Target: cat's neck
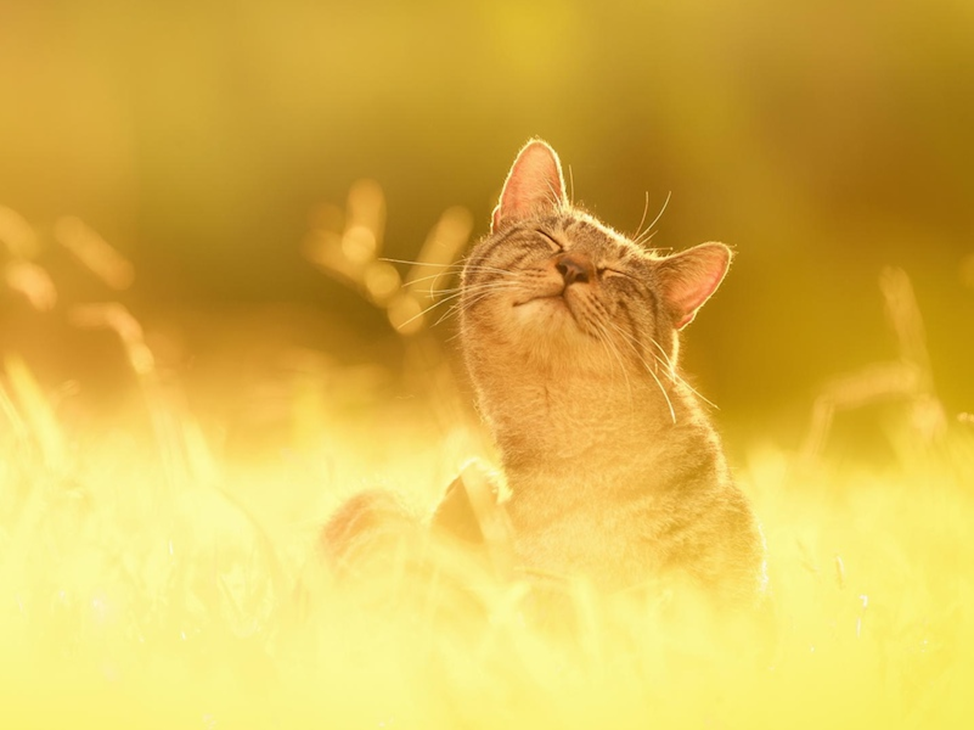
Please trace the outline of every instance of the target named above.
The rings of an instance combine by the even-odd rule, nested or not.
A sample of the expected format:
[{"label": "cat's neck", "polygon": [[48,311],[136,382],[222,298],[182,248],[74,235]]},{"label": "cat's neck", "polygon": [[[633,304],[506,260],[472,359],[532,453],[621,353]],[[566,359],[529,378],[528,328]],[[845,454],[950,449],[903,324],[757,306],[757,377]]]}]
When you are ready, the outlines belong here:
[{"label": "cat's neck", "polygon": [[616,372],[604,375],[582,372],[520,372],[517,378],[510,377],[510,373],[498,372],[481,377],[481,403],[503,456],[505,470],[515,482],[519,476],[546,474],[554,478],[595,473],[603,474],[641,467],[674,449],[681,450],[689,439],[712,439],[712,432],[688,388],[678,379],[662,373],[654,379],[647,373],[622,377]]},{"label": "cat's neck", "polygon": [[726,466],[718,438],[690,391],[680,380],[640,381],[621,385],[617,379],[602,383],[589,377],[550,379],[523,376],[517,379],[507,377],[506,390],[490,394],[495,411],[488,414],[501,455],[510,497],[508,512],[517,529],[524,535],[548,531],[557,521],[591,520],[593,509],[602,515],[612,505],[641,504],[650,493],[663,504],[687,498],[686,490],[707,489],[727,478]]}]

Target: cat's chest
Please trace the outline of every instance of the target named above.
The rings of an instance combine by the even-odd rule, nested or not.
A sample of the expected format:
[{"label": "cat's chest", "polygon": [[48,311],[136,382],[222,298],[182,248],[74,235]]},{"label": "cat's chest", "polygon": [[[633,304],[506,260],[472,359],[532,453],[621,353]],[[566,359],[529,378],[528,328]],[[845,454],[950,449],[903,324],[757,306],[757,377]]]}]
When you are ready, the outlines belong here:
[{"label": "cat's chest", "polygon": [[549,531],[559,524],[583,523],[588,525],[612,523],[617,528],[625,528],[629,520],[645,525],[667,509],[666,502],[674,479],[673,460],[668,460],[658,444],[636,444],[621,440],[604,443],[579,442],[575,444],[555,443],[539,460],[507,469],[508,486],[511,493],[509,509],[515,528],[524,533]]},{"label": "cat's chest", "polygon": [[520,561],[534,569],[557,575],[584,575],[601,585],[616,588],[634,584],[679,562],[679,555],[688,542],[704,547],[713,543],[711,516],[714,494],[710,481],[685,483],[683,474],[671,464],[642,457],[619,458],[616,463],[603,465],[598,469],[514,477],[509,485],[512,493],[508,508]]},{"label": "cat's chest", "polygon": [[508,512],[514,532],[517,552],[525,565],[555,575],[586,575],[597,580],[611,565],[613,585],[623,585],[648,571],[653,573],[662,560],[660,538],[671,518],[671,509],[636,472],[621,470],[594,472],[579,470],[574,473],[539,475],[512,480]]}]

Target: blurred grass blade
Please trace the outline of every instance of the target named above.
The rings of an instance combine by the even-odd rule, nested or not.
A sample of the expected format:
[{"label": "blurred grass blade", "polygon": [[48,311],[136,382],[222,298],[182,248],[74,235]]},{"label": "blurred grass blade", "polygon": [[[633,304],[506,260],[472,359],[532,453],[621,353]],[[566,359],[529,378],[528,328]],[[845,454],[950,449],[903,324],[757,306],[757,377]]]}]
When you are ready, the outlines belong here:
[{"label": "blurred grass blade", "polygon": [[7,285],[10,289],[23,295],[34,309],[41,312],[51,311],[57,303],[57,291],[52,280],[46,270],[40,266],[32,262],[24,260],[14,260],[7,265],[4,272],[4,277]]},{"label": "blurred grass blade", "polygon": [[54,235],[56,240],[86,268],[112,289],[123,290],[130,287],[134,279],[134,269],[131,263],[126,259],[100,235],[78,218],[73,216],[66,216],[57,220],[54,225]]},{"label": "blurred grass blade", "polygon": [[30,259],[37,255],[39,248],[39,244],[37,235],[32,227],[19,213],[8,207],[0,205],[0,244],[4,245],[12,258],[19,259]]},{"label": "blurred grass blade", "polygon": [[5,369],[14,399],[19,406],[18,411],[29,428],[30,433],[41,451],[45,465],[53,471],[58,472],[66,468],[65,456],[66,452],[65,442],[55,413],[29,368],[18,356],[10,355],[5,360]]}]

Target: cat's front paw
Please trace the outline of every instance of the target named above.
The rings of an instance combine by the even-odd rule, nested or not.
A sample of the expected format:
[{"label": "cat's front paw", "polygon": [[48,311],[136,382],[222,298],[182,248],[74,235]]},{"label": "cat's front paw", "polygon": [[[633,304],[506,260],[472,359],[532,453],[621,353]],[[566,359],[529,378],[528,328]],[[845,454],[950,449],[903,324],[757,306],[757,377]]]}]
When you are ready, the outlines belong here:
[{"label": "cat's front paw", "polygon": [[503,502],[498,476],[478,460],[472,460],[463,467],[460,473],[448,487],[433,512],[430,520],[431,528],[437,535],[457,541],[466,547],[472,548],[485,554],[499,575],[510,576],[514,561],[514,545],[512,528]]}]

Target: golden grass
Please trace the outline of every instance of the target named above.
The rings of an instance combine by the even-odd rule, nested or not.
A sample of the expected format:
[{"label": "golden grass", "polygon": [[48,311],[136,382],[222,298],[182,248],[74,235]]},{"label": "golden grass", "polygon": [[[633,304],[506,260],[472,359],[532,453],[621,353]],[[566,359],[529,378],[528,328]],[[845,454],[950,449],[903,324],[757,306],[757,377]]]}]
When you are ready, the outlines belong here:
[{"label": "golden grass", "polygon": [[[970,478],[974,465],[974,437],[960,432],[884,473],[798,468],[790,456],[774,449],[756,453],[741,474],[768,527],[779,625],[778,646],[768,663],[740,662],[693,642],[692,626],[678,637],[660,635],[650,613],[619,616],[611,605],[578,593],[586,617],[576,642],[567,645],[527,622],[518,586],[487,586],[481,595],[491,617],[475,633],[449,630],[409,602],[399,614],[374,602],[403,597],[404,586],[378,585],[372,600],[359,603],[308,567],[316,526],[339,496],[356,488],[285,463],[268,464],[248,483],[235,483],[235,465],[217,462],[173,481],[161,467],[160,451],[125,434],[105,435],[81,451],[43,404],[21,363],[7,366],[5,410],[18,424],[5,430],[0,501],[0,640],[5,727],[97,726],[220,727],[594,727],[818,727],[822,726],[961,727],[972,717],[966,689],[974,678],[974,639],[968,611],[974,596],[974,550],[967,536],[973,513]],[[404,423],[405,412],[388,410],[404,433],[384,432],[390,459],[374,473],[406,490],[417,484],[416,503],[429,502],[428,473],[445,474],[429,423]],[[336,473],[369,472],[339,435],[345,455]],[[315,588],[310,610],[295,598],[299,577]],[[292,457],[302,465],[318,459],[313,450]],[[334,451],[324,450],[319,459],[336,461]]]},{"label": "golden grass", "polygon": [[[225,447],[160,376],[138,322],[122,307],[76,308],[77,323],[114,330],[136,378],[139,398],[111,422],[68,423],[29,363],[8,356],[0,377],[0,727],[327,728],[648,727],[971,727],[974,715],[968,691],[974,683],[974,547],[968,535],[974,516],[974,429],[963,421],[926,441],[899,425],[896,453],[885,466],[860,467],[797,456],[772,445],[753,449],[736,471],[766,524],[777,613],[774,650],[757,658],[713,648],[697,630],[692,617],[663,631],[653,607],[598,598],[579,585],[570,594],[579,622],[572,638],[534,625],[524,584],[492,581],[471,563],[443,561],[440,577],[419,591],[395,560],[357,591],[343,590],[315,560],[314,544],[320,524],[342,499],[361,488],[386,485],[403,491],[420,511],[429,507],[465,458],[488,454],[425,327],[413,331],[408,378],[429,384],[410,400],[395,399],[359,369],[295,367],[284,386],[286,431],[269,448],[243,453]],[[396,322],[406,301],[376,279],[377,244],[346,275]],[[452,615],[458,573],[485,616]],[[440,232],[455,251],[466,220],[454,211]],[[333,239],[381,242],[360,220]]]}]

